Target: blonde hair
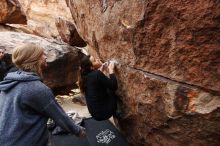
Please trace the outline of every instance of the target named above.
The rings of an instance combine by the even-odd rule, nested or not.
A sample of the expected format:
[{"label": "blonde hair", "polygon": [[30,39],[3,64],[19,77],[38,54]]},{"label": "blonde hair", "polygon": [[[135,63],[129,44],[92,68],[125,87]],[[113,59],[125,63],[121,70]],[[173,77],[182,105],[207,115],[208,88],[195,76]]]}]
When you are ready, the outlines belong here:
[{"label": "blonde hair", "polygon": [[37,45],[33,44],[27,44],[17,47],[13,50],[12,57],[12,62],[20,69],[21,69],[25,71],[29,71],[37,73],[39,75],[41,75],[41,69],[40,64],[39,62],[40,58],[44,52],[43,48]]}]

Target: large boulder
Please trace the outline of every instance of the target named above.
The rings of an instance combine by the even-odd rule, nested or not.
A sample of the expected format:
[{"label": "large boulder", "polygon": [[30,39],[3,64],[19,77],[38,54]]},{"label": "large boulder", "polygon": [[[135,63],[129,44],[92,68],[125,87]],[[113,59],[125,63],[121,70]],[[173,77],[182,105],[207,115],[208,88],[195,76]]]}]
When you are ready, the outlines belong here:
[{"label": "large boulder", "polygon": [[167,146],[217,146],[220,142],[220,114],[219,116],[220,108],[220,95],[210,93],[200,88],[181,83],[159,76],[128,67],[120,66],[116,68],[118,69],[117,76],[119,80],[119,86],[118,95],[120,95],[120,108],[123,114],[118,120],[118,123],[121,129],[127,137],[130,142],[136,146],[156,146],[160,145]]},{"label": "large boulder", "polygon": [[66,3],[61,0],[49,0],[51,1],[45,0],[38,1],[22,0],[18,0],[24,11],[28,19],[27,23],[29,28],[34,31],[35,34],[41,36],[49,38],[59,38],[59,34],[56,28],[55,21],[56,18],[59,17],[65,18],[66,20],[70,20],[72,19],[71,14],[69,10],[66,5]]},{"label": "large boulder", "polygon": [[118,59],[122,64],[126,64],[132,67],[163,76],[177,81],[195,85],[211,90],[220,91],[220,49],[219,45],[220,39],[220,2],[215,0],[208,1],[204,0],[194,1],[175,1],[155,0],[151,1],[139,0],[129,0],[123,1],[109,0],[98,0],[90,1],[84,0],[78,1],[70,0],[66,0],[70,8],[75,24],[80,36],[99,53],[102,59],[114,57]]},{"label": "large boulder", "polygon": [[124,116],[119,119],[119,124],[124,132],[135,146],[146,145],[165,145],[169,146],[176,145],[210,145],[214,146],[220,144],[220,123],[219,115],[220,99],[220,36],[220,2],[215,0],[208,1],[204,0],[192,1],[172,0],[168,1],[164,0],[155,0],[151,1],[141,0],[128,0],[124,1],[112,0],[95,0],[91,1],[85,0],[78,1],[72,0],[66,0],[72,14],[76,28],[80,35],[88,44],[91,49],[103,60],[114,58],[118,60],[120,65],[117,75],[120,84],[119,93]]},{"label": "large boulder", "polygon": [[38,1],[22,0],[18,0],[23,10],[27,17],[27,26],[14,26],[18,28],[21,27],[26,27],[26,30],[31,30],[33,34],[44,37],[49,38],[54,38],[58,40],[61,40],[70,44],[71,45],[81,46],[85,46],[85,43],[78,34],[74,26],[73,20],[69,9],[67,6],[65,1],[61,0],[53,0],[47,1],[49,0]]},{"label": "large boulder", "polygon": [[32,43],[37,44],[43,47],[47,56],[48,67],[47,68],[43,73],[43,81],[51,88],[56,88],[68,86],[73,86],[73,85],[77,80],[77,74],[80,56],[80,53],[77,48],[72,47],[65,43],[62,43],[57,41],[53,39],[47,39],[32,35],[23,33],[13,32],[0,32],[0,43],[1,41],[0,48],[6,49],[6,52],[10,54],[15,47],[26,43]]},{"label": "large boulder", "polygon": [[16,24],[0,24],[0,32],[6,32],[4,31],[8,32],[7,31],[17,32],[21,32],[31,34],[33,34],[33,31],[29,29],[28,28],[26,25]]},{"label": "large boulder", "polygon": [[18,29],[7,25],[0,25],[0,32],[11,31],[16,32],[20,31]]},{"label": "large boulder", "polygon": [[[83,47],[87,44],[84,41],[79,35],[75,28],[73,20],[69,9],[67,6],[65,1],[58,0],[56,1],[41,1],[19,0],[4,0],[0,2],[0,23],[9,25],[13,27],[18,30],[20,30],[26,33],[32,34],[43,37],[50,38],[54,38],[58,40],[61,40],[73,46]],[[26,23],[28,25],[22,25]]]},{"label": "large boulder", "polygon": [[27,20],[26,21],[26,17],[18,1],[19,0],[1,0],[0,3],[0,23],[7,23],[22,24],[26,24]]}]

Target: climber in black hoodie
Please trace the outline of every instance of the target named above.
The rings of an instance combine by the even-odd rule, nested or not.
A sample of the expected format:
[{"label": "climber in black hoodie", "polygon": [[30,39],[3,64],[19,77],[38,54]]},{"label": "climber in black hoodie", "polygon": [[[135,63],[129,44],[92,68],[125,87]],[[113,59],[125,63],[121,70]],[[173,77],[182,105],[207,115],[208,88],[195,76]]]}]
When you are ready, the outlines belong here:
[{"label": "climber in black hoodie", "polygon": [[[108,67],[108,71],[109,77],[106,76],[102,71],[103,67],[100,61],[99,61],[92,56],[86,56],[81,60],[80,70],[79,85],[81,92],[86,95],[85,96],[89,112],[95,120],[101,121],[102,120],[106,120],[116,113],[117,104],[116,101],[116,97],[114,93],[117,89],[118,88],[117,84],[117,80],[114,73],[115,63],[113,62],[109,63]],[[100,69],[96,69],[100,67],[102,68]]]}]

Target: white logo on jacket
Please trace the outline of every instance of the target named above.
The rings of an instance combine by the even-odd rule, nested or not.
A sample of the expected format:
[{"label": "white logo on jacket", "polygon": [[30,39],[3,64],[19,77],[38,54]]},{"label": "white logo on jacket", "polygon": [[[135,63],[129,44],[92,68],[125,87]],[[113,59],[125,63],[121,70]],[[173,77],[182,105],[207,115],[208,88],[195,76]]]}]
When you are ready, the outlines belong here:
[{"label": "white logo on jacket", "polygon": [[115,134],[113,133],[115,132],[113,132],[108,129],[104,130],[106,131],[101,131],[100,133],[96,135],[97,142],[100,143],[104,143],[108,144],[115,138],[116,138]]}]

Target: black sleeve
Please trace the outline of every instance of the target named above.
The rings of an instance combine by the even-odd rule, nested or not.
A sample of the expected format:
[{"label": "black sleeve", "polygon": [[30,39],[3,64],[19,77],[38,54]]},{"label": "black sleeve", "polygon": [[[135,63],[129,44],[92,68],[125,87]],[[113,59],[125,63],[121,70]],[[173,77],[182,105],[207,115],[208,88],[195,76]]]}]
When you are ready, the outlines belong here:
[{"label": "black sleeve", "polygon": [[110,78],[108,78],[108,77],[104,75],[105,74],[100,71],[98,71],[98,79],[103,85],[112,90],[117,90],[118,86],[117,84],[117,80],[115,74],[110,74]]},{"label": "black sleeve", "polygon": [[0,62],[0,80],[1,82],[4,78],[6,74],[7,70],[5,62],[1,61]]},{"label": "black sleeve", "polygon": [[[68,116],[62,108],[63,107],[60,107],[58,103],[55,101],[53,93],[48,89],[47,91],[43,90],[38,92],[37,96],[29,95],[26,97],[22,103],[26,105],[27,106],[31,107],[31,108],[45,116],[49,117],[54,120],[57,124],[65,130],[73,134],[78,135],[79,135],[80,131],[80,126],[75,125],[73,120],[69,117]],[[30,92],[34,93],[33,91]]]},{"label": "black sleeve", "polygon": [[7,73],[14,72],[18,70],[18,69],[15,65],[11,64],[12,65],[8,65],[7,68]]}]

